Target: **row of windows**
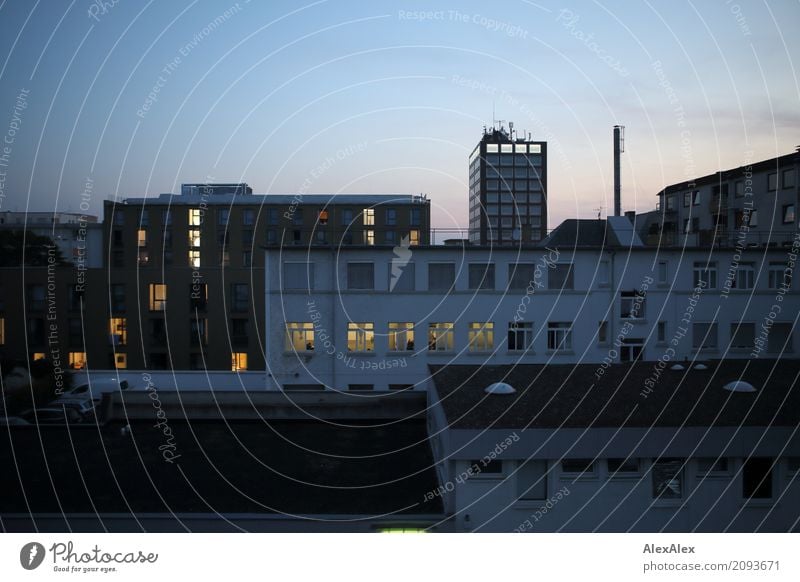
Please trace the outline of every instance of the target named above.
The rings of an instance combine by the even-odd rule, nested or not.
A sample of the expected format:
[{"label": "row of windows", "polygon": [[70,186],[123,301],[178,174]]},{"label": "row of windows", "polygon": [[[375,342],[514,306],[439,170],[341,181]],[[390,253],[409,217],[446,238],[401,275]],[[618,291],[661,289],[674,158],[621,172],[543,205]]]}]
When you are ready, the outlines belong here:
[{"label": "row of windows", "polygon": [[[695,458],[693,462],[680,458],[641,459],[637,458],[607,458],[604,463],[609,478],[629,478],[643,481],[649,475],[651,498],[665,500],[680,500],[686,498],[688,493],[687,470],[691,466],[698,481],[734,478],[734,458]],[[564,459],[556,464],[545,460],[531,460],[520,462],[494,460],[487,462],[475,460],[471,462],[473,479],[494,478],[507,478],[515,468],[516,493],[519,500],[545,500],[549,498],[548,485],[548,474],[555,472],[555,467],[559,468],[562,477],[576,479],[597,478],[600,461],[592,459]],[[752,457],[741,461],[741,498],[746,500],[753,499],[771,499],[777,495],[775,474],[779,464],[779,459],[764,457]],[[795,477],[800,469],[800,458],[789,458],[785,460],[788,476]]]},{"label": "row of windows", "polygon": [[[279,225],[281,217],[290,218],[293,224],[303,224],[304,209],[298,207],[292,211],[284,208],[265,208],[261,210],[265,215],[267,225]],[[205,216],[210,211],[198,208],[189,208],[188,213],[188,225],[201,227],[205,222]],[[241,210],[240,221],[241,226],[255,226],[257,214],[255,209],[247,208]],[[226,228],[230,227],[230,208],[218,208],[216,212],[216,224]],[[396,225],[398,220],[398,208],[383,208],[385,225]],[[350,226],[353,222],[355,214],[353,209],[346,208],[339,210],[340,222],[343,226]],[[409,224],[413,226],[421,226],[422,212],[420,208],[408,208]],[[149,227],[151,223],[150,217],[151,211],[143,208],[138,214],[136,223],[140,228]],[[375,208],[365,208],[357,216],[363,216],[363,225],[375,225]],[[333,210],[324,209],[314,211],[316,222],[323,225],[328,223],[329,217]],[[161,226],[169,226],[173,224],[173,217],[174,209],[163,209],[161,213]],[[125,225],[125,211],[115,211],[113,218],[113,224],[119,226]]]},{"label": "row of windows", "polygon": [[[736,322],[730,324],[730,350],[754,349],[757,340],[763,339],[764,350],[768,353],[788,353],[793,351],[792,324],[788,322],[774,322],[769,334],[760,339],[755,322]],[[312,352],[317,348],[316,329],[313,322],[286,322],[285,350],[292,352]],[[505,347],[509,352],[526,352],[534,349],[534,342],[540,331],[534,325],[533,321],[507,323]],[[388,322],[385,329],[388,351],[415,351],[418,327],[412,322]],[[347,351],[352,352],[374,352],[376,348],[376,327],[374,322],[347,322]],[[468,322],[467,350],[471,352],[489,352],[495,350],[495,322]],[[455,322],[428,322],[427,327],[427,350],[434,351],[455,351]],[[552,322],[547,322],[546,333],[547,351],[573,351],[573,322]],[[696,350],[715,350],[719,348],[717,322],[692,322],[692,348]],[[625,336],[620,343],[619,357],[622,362],[634,361],[642,356],[646,338]],[[610,342],[608,321],[599,321],[596,338],[599,346],[607,346]],[[656,326],[656,343],[665,344],[668,339],[667,321],[659,321]]]},{"label": "row of windows", "polygon": [[505,143],[503,144],[486,144],[486,154],[497,153],[501,153],[505,154],[510,153],[515,153],[522,154],[526,153],[535,154],[542,154],[542,148],[541,144],[519,144]]},{"label": "row of windows", "polygon": [[[147,369],[169,369],[168,354],[164,353],[153,353],[148,355]],[[68,368],[75,370],[87,369],[87,356],[85,352],[76,352],[68,352]],[[247,370],[248,360],[247,353],[243,352],[231,352],[231,371],[238,372]],[[123,352],[116,352],[113,356],[113,364],[116,369],[126,369],[128,366],[127,354]],[[190,369],[206,369],[204,358],[202,354],[190,354]],[[41,352],[34,352],[30,355],[32,360],[46,359],[45,353]]]},{"label": "row of windows", "polygon": [[[768,173],[765,179],[767,190],[771,192],[781,189],[790,189],[796,187],[796,175],[794,169],[787,169],[779,173],[775,172]],[[683,193],[682,198],[684,208],[701,204],[701,194],[700,190],[691,190]],[[729,183],[717,185],[712,188],[712,196],[719,197],[723,200],[727,199],[729,191]],[[745,196],[745,184],[743,180],[734,182],[734,196],[738,198]],[[675,210],[675,195],[668,195],[666,198],[666,210]]]}]

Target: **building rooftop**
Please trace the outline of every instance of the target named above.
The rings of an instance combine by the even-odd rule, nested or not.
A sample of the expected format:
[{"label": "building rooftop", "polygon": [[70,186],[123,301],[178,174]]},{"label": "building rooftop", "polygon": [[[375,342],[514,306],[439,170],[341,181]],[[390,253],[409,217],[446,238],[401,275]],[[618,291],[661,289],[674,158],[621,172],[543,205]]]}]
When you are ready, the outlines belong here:
[{"label": "building rooftop", "polygon": [[205,195],[191,194],[177,194],[163,193],[156,197],[134,198],[125,198],[122,203],[129,205],[155,204],[172,205],[197,205],[201,204],[228,205],[234,204],[253,205],[279,205],[284,206],[296,204],[307,204],[320,206],[333,205],[363,205],[374,206],[386,204],[429,204],[428,196],[413,194],[254,194],[250,195],[222,194]]},{"label": "building rooftop", "polygon": [[549,234],[540,244],[541,246],[556,247],[592,247],[596,248],[607,247],[642,247],[643,243],[634,229],[633,225],[627,217],[608,217],[608,219],[566,219]]},{"label": "building rooftop", "polygon": [[[685,370],[662,369],[658,378],[654,370],[657,362],[642,362],[634,364],[614,364],[604,369],[599,364],[490,366],[466,365],[429,366],[448,426],[457,429],[522,428],[681,427],[745,427],[796,427],[800,422],[800,392],[797,388],[800,360],[739,360],[705,362],[707,369],[699,370],[684,362]],[[517,390],[510,395],[490,395],[483,390],[494,382],[506,382]],[[745,380],[757,388],[754,393],[733,392],[722,387],[735,380]],[[653,388],[645,398],[642,394],[649,385]]]}]

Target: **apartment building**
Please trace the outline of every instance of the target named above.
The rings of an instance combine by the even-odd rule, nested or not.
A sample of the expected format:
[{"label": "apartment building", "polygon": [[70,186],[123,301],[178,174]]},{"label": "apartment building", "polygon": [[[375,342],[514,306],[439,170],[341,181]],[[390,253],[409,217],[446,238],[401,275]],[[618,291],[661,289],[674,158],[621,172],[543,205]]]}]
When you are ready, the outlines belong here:
[{"label": "apartment building", "polygon": [[265,340],[274,389],[330,388],[340,390],[421,389],[430,365],[475,364],[493,365],[590,363],[604,367],[637,360],[664,361],[664,366],[693,361],[762,357],[796,358],[796,318],[800,305],[792,275],[800,239],[790,248],[758,248],[740,253],[727,249],[652,248],[641,243],[624,216],[606,221],[567,221],[540,246],[522,249],[490,247],[346,248],[333,253],[319,249],[269,249],[266,258],[267,290]]},{"label": "apartment building", "polygon": [[796,233],[798,224],[797,212],[800,190],[798,179],[800,152],[795,152],[770,159],[751,163],[738,167],[667,186],[659,192],[657,210],[646,222],[642,236],[648,244],[734,246],[738,244],[751,245],[770,245],[790,244]]},{"label": "apartment building", "polygon": [[517,245],[528,245],[545,239],[547,228],[547,142],[516,137],[511,123],[509,132],[501,125],[485,132],[469,157],[469,241],[474,244]]}]

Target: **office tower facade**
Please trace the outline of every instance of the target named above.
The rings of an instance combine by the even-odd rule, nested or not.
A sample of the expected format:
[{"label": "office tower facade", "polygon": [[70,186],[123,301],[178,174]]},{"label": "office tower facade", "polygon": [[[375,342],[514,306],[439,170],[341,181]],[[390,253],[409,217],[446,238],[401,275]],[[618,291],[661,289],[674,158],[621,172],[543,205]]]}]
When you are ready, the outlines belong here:
[{"label": "office tower facade", "polygon": [[516,138],[511,123],[509,132],[502,126],[484,131],[484,135],[471,154],[469,160],[469,242],[478,245],[529,245],[537,243],[545,238],[547,231],[547,144],[543,141],[533,141]]}]

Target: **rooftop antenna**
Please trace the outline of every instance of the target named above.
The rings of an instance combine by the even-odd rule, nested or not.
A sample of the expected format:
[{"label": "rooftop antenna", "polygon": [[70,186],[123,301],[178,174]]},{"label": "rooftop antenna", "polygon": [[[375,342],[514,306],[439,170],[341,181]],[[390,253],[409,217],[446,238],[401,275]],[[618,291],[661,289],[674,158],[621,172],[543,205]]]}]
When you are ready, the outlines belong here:
[{"label": "rooftop antenna", "polygon": [[514,128],[513,130],[514,125],[513,121],[509,121],[509,136],[513,142],[514,139]]},{"label": "rooftop antenna", "polygon": [[601,205],[601,206],[594,208],[593,210],[597,211],[597,219],[600,220],[601,218],[601,214],[605,207]]}]

